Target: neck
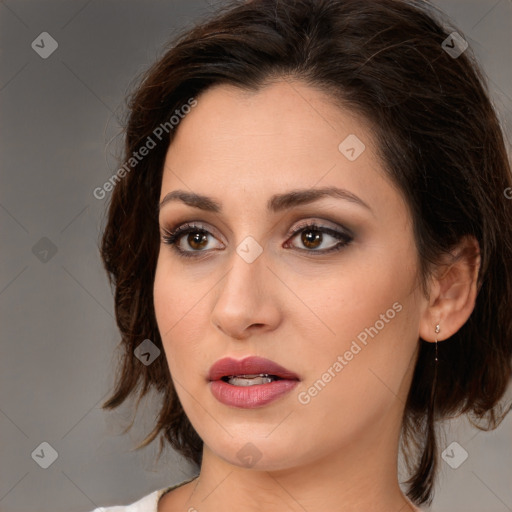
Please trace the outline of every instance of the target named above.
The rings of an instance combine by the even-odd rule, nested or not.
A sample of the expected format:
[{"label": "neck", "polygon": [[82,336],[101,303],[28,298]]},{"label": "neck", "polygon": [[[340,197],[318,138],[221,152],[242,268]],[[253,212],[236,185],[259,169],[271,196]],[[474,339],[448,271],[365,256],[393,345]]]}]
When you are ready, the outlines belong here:
[{"label": "neck", "polygon": [[209,512],[227,509],[252,511],[279,512],[288,511],[357,512],[372,510],[380,512],[410,512],[419,511],[402,493],[398,483],[397,467],[398,437],[394,430],[381,424],[373,426],[374,435],[362,434],[337,451],[312,460],[309,453],[308,463],[285,469],[262,470],[237,466],[220,458],[205,445],[200,474],[187,501],[187,510]]}]

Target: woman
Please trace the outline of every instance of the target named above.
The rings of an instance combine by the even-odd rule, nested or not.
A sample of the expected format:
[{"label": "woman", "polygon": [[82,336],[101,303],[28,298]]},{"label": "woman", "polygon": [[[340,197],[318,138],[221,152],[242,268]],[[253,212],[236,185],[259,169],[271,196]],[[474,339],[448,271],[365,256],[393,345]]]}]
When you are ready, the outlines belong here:
[{"label": "woman", "polygon": [[[138,390],[139,398],[152,388],[162,393],[162,406],[153,429],[140,448],[158,436],[198,466],[198,477],[179,485],[158,490],[122,510],[163,512],[237,510],[411,511],[431,502],[441,446],[436,443],[436,426],[445,418],[467,413],[493,429],[503,419],[498,407],[511,377],[512,299],[512,202],[506,198],[512,179],[501,130],[480,73],[461,34],[447,31],[427,4],[400,0],[257,0],[230,5],[209,20],[184,33],[145,76],[131,98],[124,164],[117,177],[100,250],[114,289],[117,320],[125,350],[114,394],[103,407],[113,409]],[[409,474],[404,495],[397,479],[397,457],[402,447]]]}]

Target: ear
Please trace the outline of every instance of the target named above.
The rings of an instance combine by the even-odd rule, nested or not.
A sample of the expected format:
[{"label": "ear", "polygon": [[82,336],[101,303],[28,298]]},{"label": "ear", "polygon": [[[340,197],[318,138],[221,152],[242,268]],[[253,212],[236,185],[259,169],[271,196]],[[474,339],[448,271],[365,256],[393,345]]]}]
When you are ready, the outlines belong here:
[{"label": "ear", "polygon": [[[440,341],[448,338],[454,334],[463,326],[470,316],[474,308],[478,291],[477,284],[481,260],[479,246],[477,240],[471,236],[467,236],[449,253],[445,255],[435,269],[429,287],[429,301],[421,317],[419,335],[423,340],[434,342],[436,338]],[[439,324],[440,328],[439,333],[435,334],[435,327]]]}]

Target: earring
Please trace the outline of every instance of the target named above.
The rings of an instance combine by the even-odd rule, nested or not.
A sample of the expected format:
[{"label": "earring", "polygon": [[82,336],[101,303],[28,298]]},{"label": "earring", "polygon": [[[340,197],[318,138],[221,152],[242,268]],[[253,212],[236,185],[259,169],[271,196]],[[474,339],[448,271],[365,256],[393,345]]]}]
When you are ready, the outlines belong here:
[{"label": "earring", "polygon": [[431,386],[430,399],[428,409],[429,418],[432,418],[432,422],[435,418],[435,414],[436,410],[435,406],[436,392],[437,384],[438,362],[438,342],[437,335],[440,331],[440,325],[436,323],[435,330],[436,335],[435,338],[435,361],[433,371],[432,388]]},{"label": "earring", "polygon": [[[438,359],[438,350],[437,346],[438,342],[437,336],[435,338],[435,360],[437,363]],[[440,331],[440,326],[438,323],[435,328],[435,333],[438,334]]]}]

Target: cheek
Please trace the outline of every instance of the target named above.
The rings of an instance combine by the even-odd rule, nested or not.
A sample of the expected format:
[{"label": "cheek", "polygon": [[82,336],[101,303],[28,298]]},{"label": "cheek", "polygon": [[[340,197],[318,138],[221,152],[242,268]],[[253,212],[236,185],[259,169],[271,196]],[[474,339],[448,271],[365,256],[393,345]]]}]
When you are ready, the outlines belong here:
[{"label": "cheek", "polygon": [[[310,386],[320,379],[317,387],[321,388],[325,403],[332,400],[340,403],[355,402],[367,403],[386,399],[393,400],[401,385],[417,346],[418,321],[418,292],[413,251],[399,258],[390,253],[387,258],[382,254],[350,266],[350,272],[341,272],[330,279],[325,279],[305,297],[305,303],[314,304],[314,311],[328,329],[324,329],[322,337],[317,335],[315,343],[305,347],[308,354],[307,381],[305,385]],[[324,393],[322,384],[329,381],[330,392]],[[329,371],[337,377],[331,378]]]},{"label": "cheek", "polygon": [[[182,271],[178,263],[171,264],[171,258],[165,254],[161,254],[158,260],[155,274],[155,278],[153,290],[154,304],[158,324],[164,343],[166,337],[172,337],[172,333],[183,323],[189,321],[187,315],[194,314],[194,305],[201,306],[200,299],[203,294],[201,286],[201,279],[197,279],[191,278],[187,271]],[[160,252],[166,252],[167,248],[163,247]]]},{"label": "cheek", "polygon": [[[191,314],[194,301],[194,293],[188,289],[179,272],[172,268],[163,258],[159,258],[156,270],[153,292],[155,313],[159,331],[161,336],[164,347],[167,353],[170,346],[175,345],[177,349],[180,345],[171,341],[181,339],[183,327],[187,325],[188,317]],[[171,367],[172,360],[169,361]],[[183,290],[187,290],[186,294]]]},{"label": "cheek", "polygon": [[177,295],[176,292],[179,287],[179,283],[177,282],[176,275],[167,270],[166,265],[162,263],[162,259],[159,258],[156,270],[153,291],[154,308],[158,326],[163,343],[165,344],[168,332],[181,316],[183,316],[184,311],[181,310],[182,302],[176,300]]},{"label": "cheek", "polygon": [[[329,331],[327,336],[321,337],[328,342],[324,348],[328,347],[339,348],[349,340],[354,338],[361,332],[379,322],[378,327],[383,331],[382,327],[388,327],[397,315],[393,305],[396,301],[402,303],[407,295],[407,284],[408,276],[391,264],[387,265],[385,261],[381,261],[347,266],[326,276],[319,278],[308,287],[301,287],[301,297],[305,304],[311,305],[311,310]],[[391,320],[382,325],[381,315],[385,315],[390,310],[385,320]]]},{"label": "cheek", "polygon": [[369,295],[361,308],[350,308],[350,301],[346,301],[347,309],[340,312],[339,308],[332,308],[331,325],[337,337],[324,338],[324,342],[307,351],[307,376],[297,393],[298,411],[303,431],[312,435],[316,432],[323,432],[324,446],[328,450],[339,445],[340,439],[344,439],[348,442],[380,422],[389,414],[400,416],[399,410],[406,401],[414,364],[414,356],[417,346],[416,334],[413,327],[415,310],[407,301],[407,294],[388,292]]},{"label": "cheek", "polygon": [[[209,304],[209,298],[208,291],[212,285],[205,277],[190,275],[190,271],[186,272],[180,271],[179,264],[171,264],[170,258],[159,258],[156,270],[153,291],[155,313],[158,327],[171,374],[176,379],[190,387],[191,373],[186,371],[186,367],[205,368],[208,353],[204,350],[205,346],[207,329],[207,323],[210,317],[208,310]],[[193,374],[197,377],[197,372]]]}]

